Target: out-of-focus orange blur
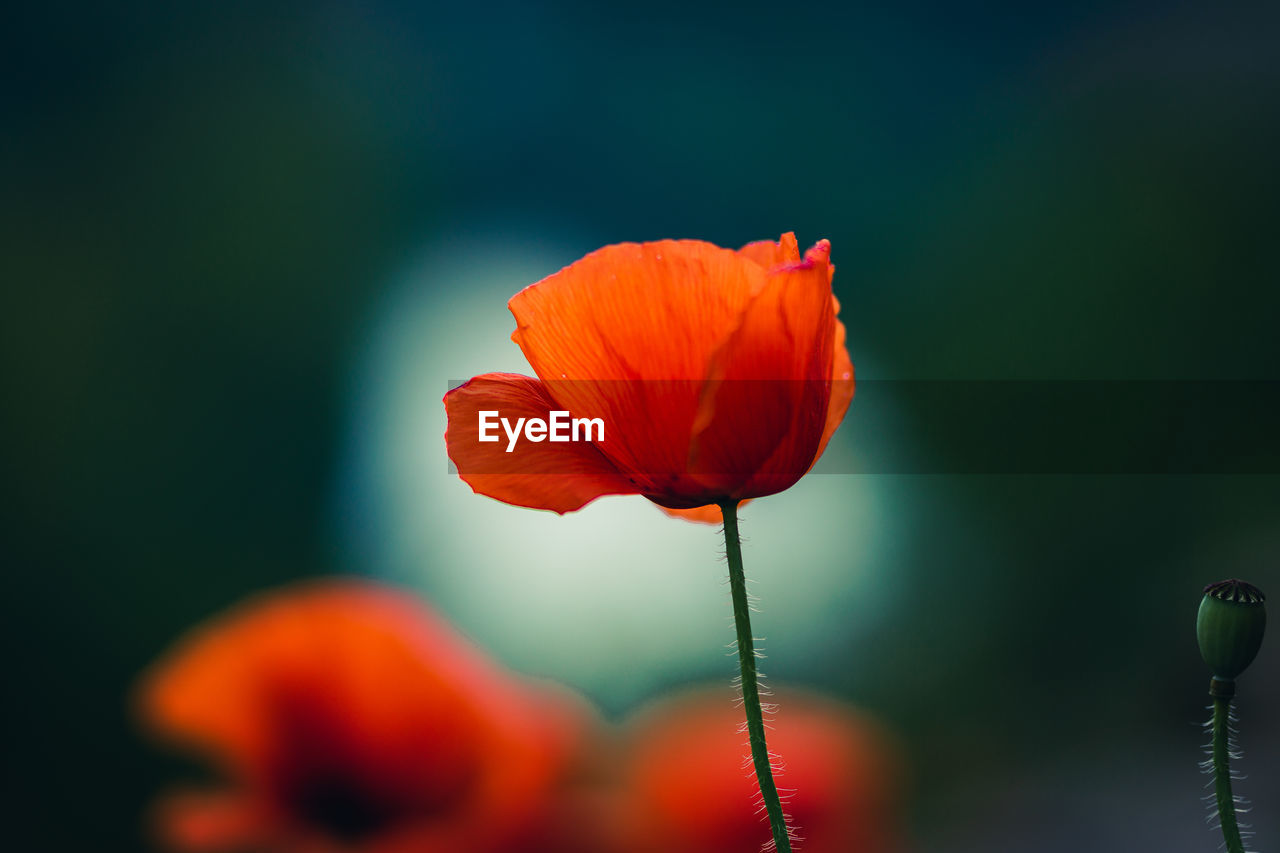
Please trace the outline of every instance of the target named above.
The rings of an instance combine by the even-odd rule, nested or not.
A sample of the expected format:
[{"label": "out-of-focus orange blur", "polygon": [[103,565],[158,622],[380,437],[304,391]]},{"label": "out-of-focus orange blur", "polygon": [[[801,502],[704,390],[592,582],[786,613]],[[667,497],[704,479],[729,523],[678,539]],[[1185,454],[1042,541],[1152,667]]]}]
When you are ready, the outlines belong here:
[{"label": "out-of-focus orange blur", "polygon": [[[159,844],[171,850],[402,853],[457,851],[480,853],[756,853],[769,839],[741,726],[743,712],[727,689],[681,694],[608,731],[585,703],[554,685],[532,683],[502,670],[424,604],[405,592],[359,580],[311,583],[254,598],[193,632],[146,675],[137,694],[141,721],[163,740],[190,747],[210,761],[226,780],[218,787],[178,789],[160,799],[154,811]],[[887,853],[897,849],[894,810],[899,774],[880,728],[837,703],[808,694],[787,695],[770,746],[783,757],[778,779],[809,853]]]},{"label": "out-of-focus orange blur", "polygon": [[559,849],[556,821],[567,806],[560,799],[580,766],[595,725],[593,715],[571,695],[550,686],[530,684],[500,669],[429,609],[406,594],[366,582],[338,581],[304,586],[256,598],[194,632],[145,677],[138,696],[142,720],[161,737],[193,747],[208,756],[229,781],[224,791],[179,794],[159,806],[157,828],[164,843],[179,849],[218,849],[418,851],[423,850],[518,851]]},{"label": "out-of-focus orange blur", "polygon": [[[666,699],[642,713],[628,725],[620,813],[614,829],[623,853],[756,853],[769,843],[770,835],[750,761],[742,710],[729,688],[700,690]],[[903,774],[883,727],[844,705],[809,693],[782,691],[773,696],[778,709],[767,736],[789,825],[803,853],[884,853],[901,849],[896,807]]]}]

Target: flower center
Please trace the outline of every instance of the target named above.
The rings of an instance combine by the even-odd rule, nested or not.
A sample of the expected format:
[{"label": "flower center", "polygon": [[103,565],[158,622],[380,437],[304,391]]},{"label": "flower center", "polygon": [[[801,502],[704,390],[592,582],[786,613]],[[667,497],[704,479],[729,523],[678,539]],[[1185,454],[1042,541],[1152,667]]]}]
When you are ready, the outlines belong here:
[{"label": "flower center", "polygon": [[377,835],[405,816],[403,807],[369,790],[356,779],[337,773],[310,776],[300,780],[289,796],[291,807],[299,819],[344,842],[355,842]]}]

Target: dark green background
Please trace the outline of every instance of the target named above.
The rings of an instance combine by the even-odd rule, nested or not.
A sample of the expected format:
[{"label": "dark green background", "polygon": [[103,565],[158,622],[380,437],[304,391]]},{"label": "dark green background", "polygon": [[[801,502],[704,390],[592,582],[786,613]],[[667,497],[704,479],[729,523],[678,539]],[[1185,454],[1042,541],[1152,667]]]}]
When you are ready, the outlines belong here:
[{"label": "dark green background", "polygon": [[[1280,379],[1277,194],[1280,189],[1280,19],[1274,10],[1128,3],[985,7],[647,3],[624,9],[595,3],[270,3],[61,5],[7,10],[0,25],[0,345],[3,349],[4,592],[6,845],[21,850],[137,850],[140,809],[173,768],[137,737],[125,700],[133,676],[185,627],[254,589],[336,568],[329,514],[357,324],[400,259],[433,235],[480,217],[559,224],[582,237],[577,255],[615,240],[694,236],[730,246],[789,230],[833,240],[853,360],[887,379]],[[1195,765],[1205,673],[1195,654],[1192,624],[1201,584],[1235,573],[1280,591],[1280,483],[1274,475],[946,476],[940,490],[989,527],[958,537],[922,530],[911,576],[927,578],[886,636],[879,688],[858,698],[901,731],[912,761],[911,829],[920,850],[1211,850],[1218,841],[1201,826]],[[1280,744],[1280,658],[1267,643],[1242,691],[1246,744],[1257,768],[1273,764]],[[957,431],[925,407],[910,431],[942,467],[1001,435]],[[1278,781],[1259,771],[1248,783],[1263,846],[1276,840]],[[1204,402],[1172,394],[1151,411],[1127,413],[1126,435]],[[1038,422],[1037,442],[1070,445],[1072,432]],[[1254,436],[1234,459],[1273,453],[1268,436]],[[836,659],[813,662],[831,690],[840,686]]]}]

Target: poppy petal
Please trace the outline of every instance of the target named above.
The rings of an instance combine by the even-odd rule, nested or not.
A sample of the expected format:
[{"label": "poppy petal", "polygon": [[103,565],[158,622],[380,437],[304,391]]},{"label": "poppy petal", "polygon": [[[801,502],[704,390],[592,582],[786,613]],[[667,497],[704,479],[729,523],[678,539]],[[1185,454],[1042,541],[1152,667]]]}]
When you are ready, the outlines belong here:
[{"label": "poppy petal", "polygon": [[[578,509],[598,497],[611,494],[634,494],[640,491],[590,441],[566,441],[534,440],[520,433],[520,424],[536,418],[549,423],[551,412],[562,408],[547,392],[546,385],[533,378],[512,374],[487,374],[475,378],[448,393],[444,399],[448,420],[446,448],[462,479],[478,493],[518,506],[552,510],[560,514]],[[495,414],[487,417],[486,439],[481,441],[480,422],[482,412]]]},{"label": "poppy petal", "polygon": [[154,830],[163,848],[192,853],[255,849],[271,834],[270,821],[249,797],[241,793],[184,791],[167,795],[156,804],[153,814]]},{"label": "poppy petal", "polygon": [[709,524],[719,524],[723,522],[723,516],[720,507],[715,504],[708,504],[703,506],[685,509],[670,508],[659,505],[660,509],[669,516],[695,522]]},{"label": "poppy petal", "polygon": [[[846,345],[846,330],[844,324],[837,317],[834,331],[831,394],[827,410],[827,419],[814,463],[821,457],[829,441],[841,423],[853,398],[855,389],[854,370]],[[721,510],[715,503],[688,509],[677,509],[659,506],[663,512],[672,517],[700,523],[719,524],[723,521]],[[840,305],[833,295],[832,300],[833,312],[838,315]],[[745,506],[751,500],[743,500],[739,506]]]},{"label": "poppy petal", "polygon": [[604,247],[516,294],[508,303],[518,325],[512,337],[542,380],[702,379],[716,345],[734,329],[746,304],[765,285],[761,265],[735,252],[702,241],[666,240],[647,243],[624,243]]},{"label": "poppy petal", "polygon": [[747,244],[738,250],[738,254],[754,261],[766,270],[771,270],[776,267],[786,264],[797,263],[801,261],[801,257],[797,240],[793,232],[784,233],[778,242],[768,241],[758,241]]},{"label": "poppy petal", "polygon": [[[833,348],[831,395],[827,410],[827,418],[822,437],[814,461],[821,457],[827,445],[846,414],[855,392],[855,372],[846,343],[846,327],[836,316]],[[838,300],[832,296],[834,313],[838,315],[840,307]]]},{"label": "poppy petal", "polygon": [[805,261],[771,270],[767,284],[750,303],[736,329],[713,358],[694,427],[691,466],[708,477],[722,477],[732,497],[757,497],[778,492],[790,486],[812,466],[827,422],[835,334],[828,241],[822,241],[806,253]]},{"label": "poppy petal", "polygon": [[[822,455],[831,438],[842,422],[854,395],[855,388],[854,369],[846,345],[846,330],[844,324],[836,318],[833,348],[831,394],[827,410],[827,418],[818,450],[813,460],[814,465]],[[715,503],[687,509],[677,509],[660,506],[663,512],[672,517],[700,523],[719,524],[723,521],[721,510]],[[838,300],[832,296],[833,311],[838,314],[840,306]],[[743,500],[739,508],[746,505],[751,500]]]},{"label": "poppy petal", "polygon": [[642,244],[628,243],[605,247],[518,293],[509,304],[518,326],[513,338],[557,402],[576,416],[603,417],[608,429],[600,449],[622,470],[638,473],[642,492],[663,494],[680,490],[656,475],[684,475],[701,386],[715,351],[736,328],[748,303],[765,286],[766,271],[750,258],[705,242],[669,240]]}]

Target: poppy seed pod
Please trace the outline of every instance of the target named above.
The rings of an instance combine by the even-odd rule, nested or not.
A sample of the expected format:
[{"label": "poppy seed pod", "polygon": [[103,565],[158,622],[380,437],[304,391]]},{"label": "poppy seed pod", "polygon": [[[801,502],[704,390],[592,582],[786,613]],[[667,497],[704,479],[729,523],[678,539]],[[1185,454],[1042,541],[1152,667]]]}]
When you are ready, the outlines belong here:
[{"label": "poppy seed pod", "polygon": [[1257,587],[1236,578],[1206,585],[1197,618],[1197,636],[1202,656],[1218,680],[1233,680],[1249,666],[1259,650],[1265,627],[1265,596]]}]

